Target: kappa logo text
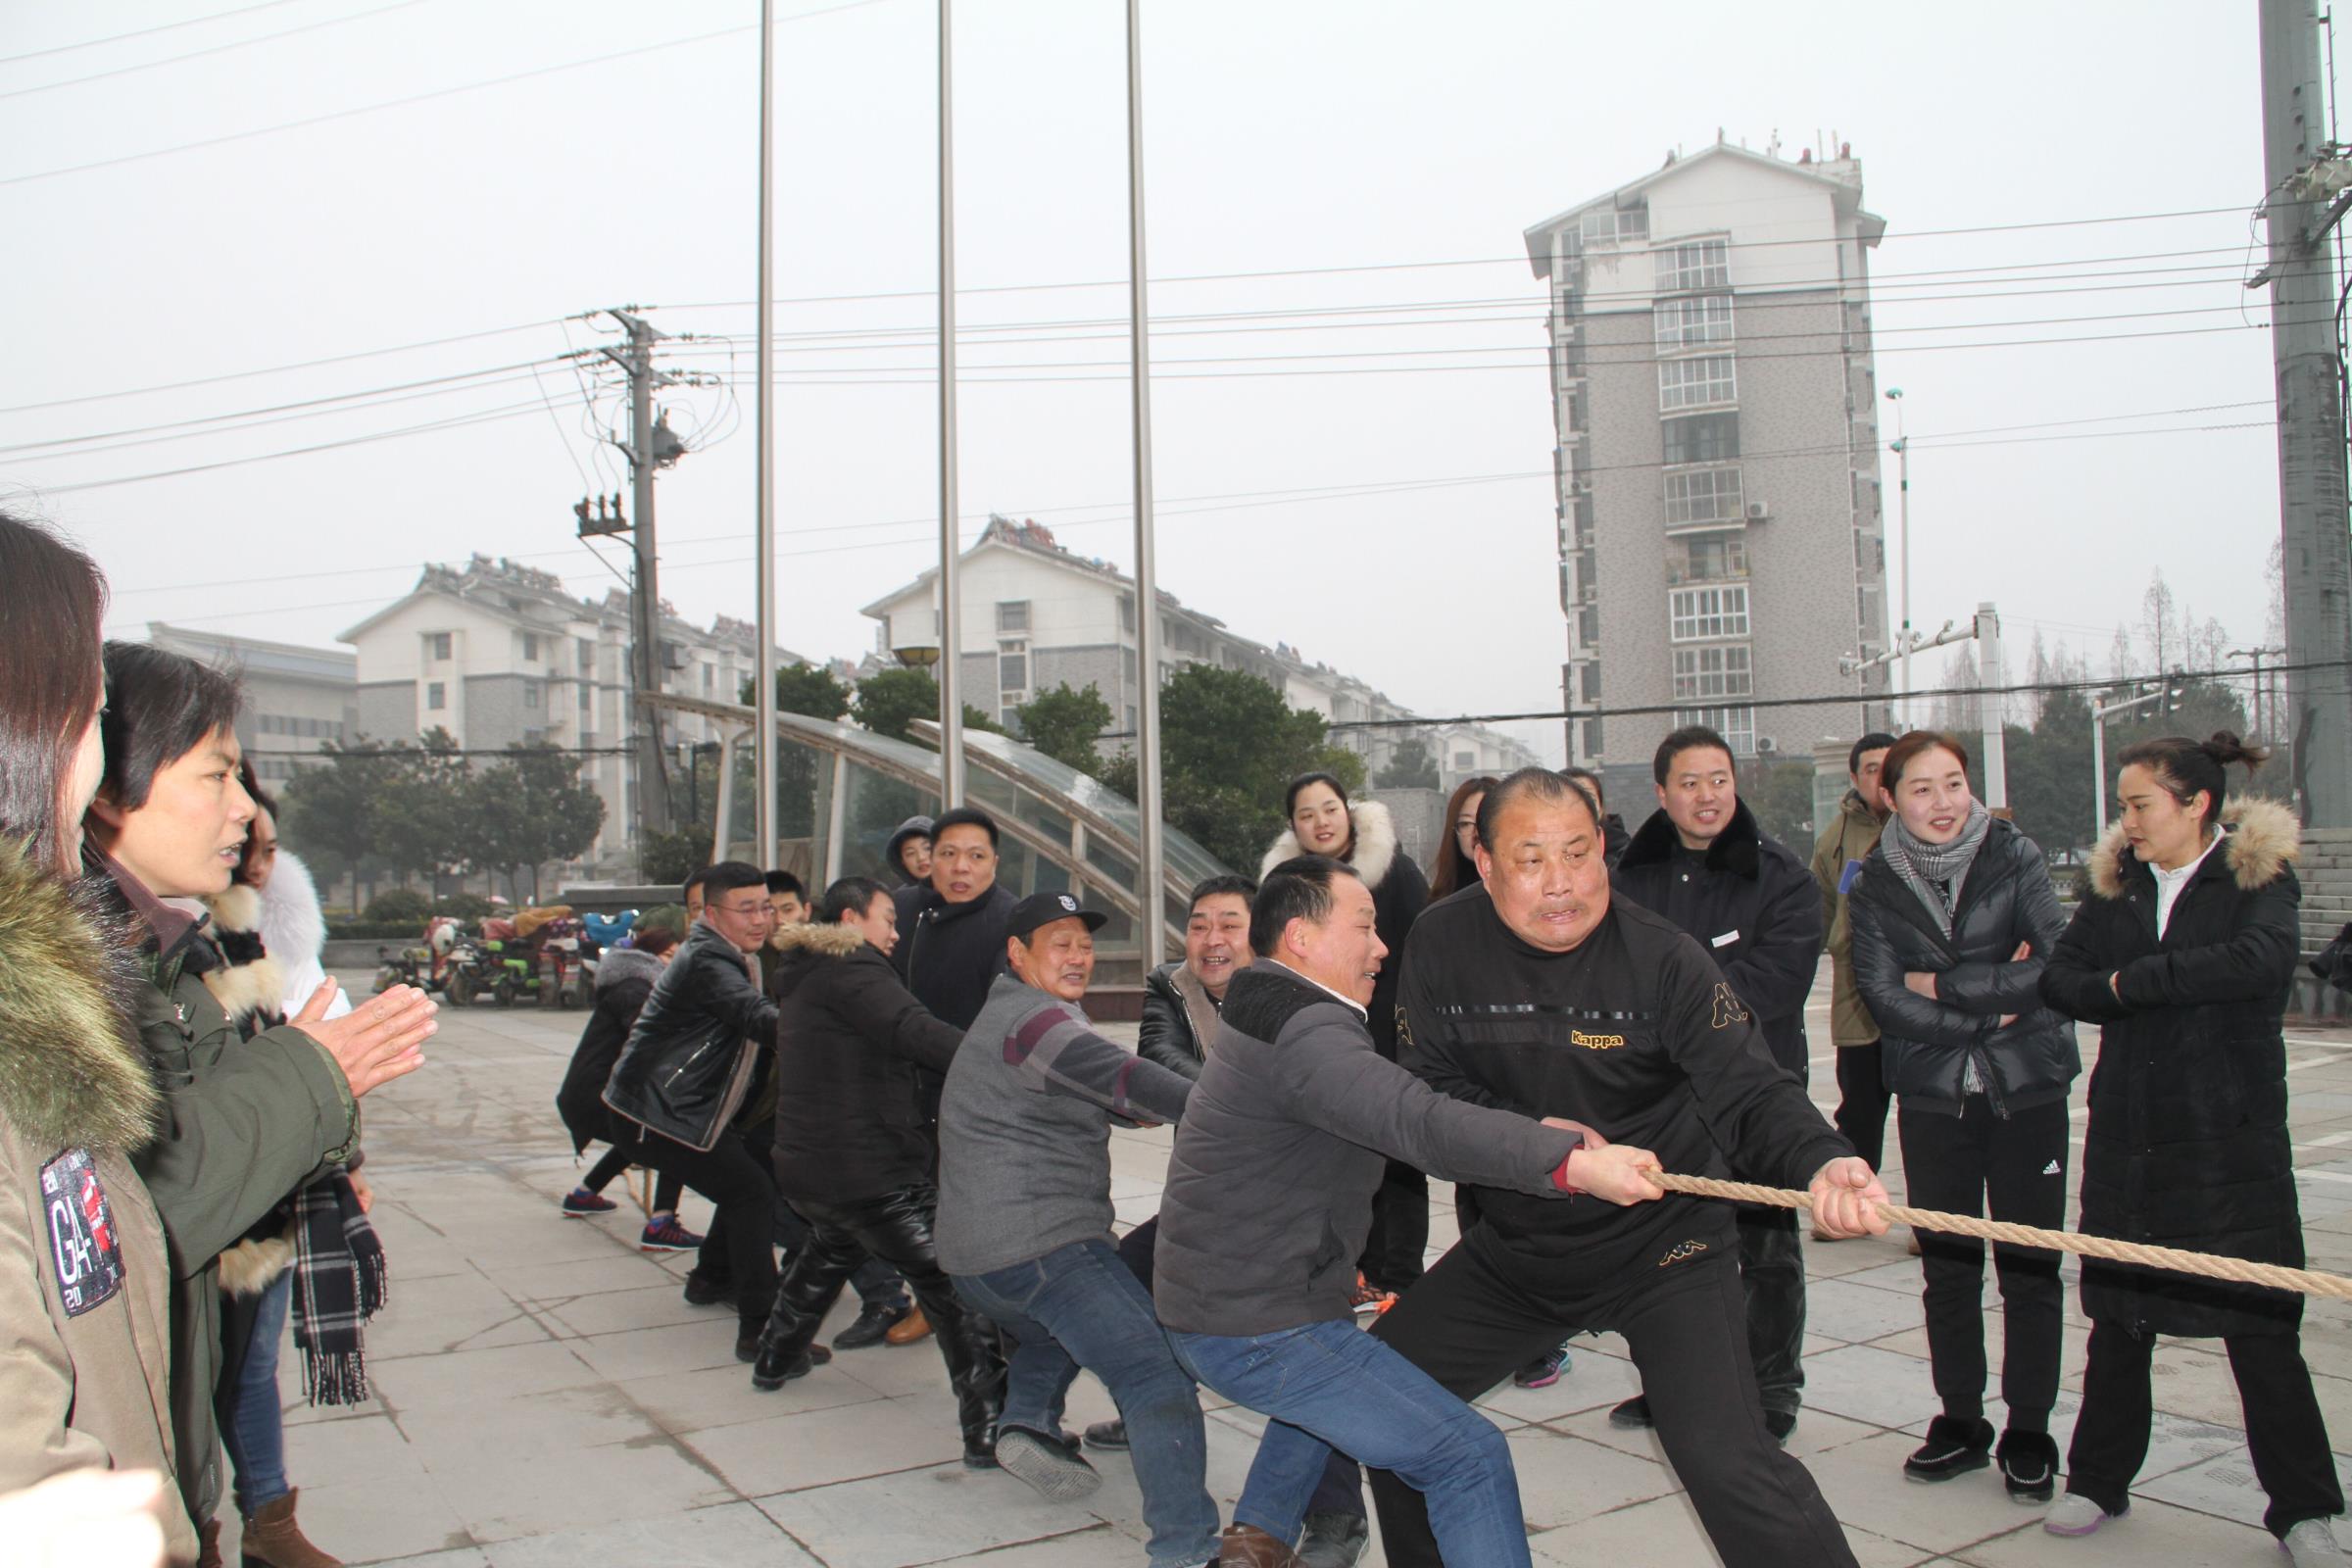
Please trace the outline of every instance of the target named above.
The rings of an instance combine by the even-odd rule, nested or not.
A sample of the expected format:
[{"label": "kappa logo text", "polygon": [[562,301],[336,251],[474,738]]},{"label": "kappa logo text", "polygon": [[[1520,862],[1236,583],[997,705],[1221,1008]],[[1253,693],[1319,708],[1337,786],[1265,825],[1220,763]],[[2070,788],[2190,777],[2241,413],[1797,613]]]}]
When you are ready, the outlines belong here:
[{"label": "kappa logo text", "polygon": [[1660,1260],[1656,1267],[1664,1268],[1690,1259],[1709,1250],[1706,1244],[1692,1240],[1686,1240],[1675,1245]]},{"label": "kappa logo text", "polygon": [[1731,1024],[1747,1022],[1750,1016],[1728,982],[1719,982],[1714,990],[1712,1027],[1719,1030],[1727,1027]]},{"label": "kappa logo text", "polygon": [[1626,1045],[1626,1037],[1620,1034],[1591,1034],[1571,1029],[1571,1040],[1574,1045],[1596,1051],[1615,1049]]}]

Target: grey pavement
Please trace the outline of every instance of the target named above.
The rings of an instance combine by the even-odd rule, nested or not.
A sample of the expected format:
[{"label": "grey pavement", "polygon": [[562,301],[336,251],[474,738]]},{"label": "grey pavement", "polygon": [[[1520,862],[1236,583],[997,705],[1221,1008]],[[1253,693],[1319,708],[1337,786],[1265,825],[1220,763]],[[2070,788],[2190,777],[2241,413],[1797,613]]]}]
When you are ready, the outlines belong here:
[{"label": "grey pavement", "polygon": [[[732,1355],[732,1314],[684,1304],[678,1281],[691,1259],[640,1253],[634,1203],[601,1219],[564,1220],[555,1205],[580,1173],[551,1103],[581,1015],[520,1009],[446,1011],[427,1068],[369,1098],[367,1144],[393,1290],[367,1342],[375,1398],[355,1410],[316,1411],[302,1404],[298,1357],[284,1355],[289,1471],[311,1538],[352,1563],[398,1562],[409,1568],[599,1568],[603,1565],[871,1568],[923,1564],[1038,1568],[1145,1563],[1140,1501],[1125,1459],[1096,1455],[1105,1485],[1082,1504],[1049,1504],[1008,1475],[964,1471],[945,1375],[932,1343],[850,1351],[777,1394],[759,1394]],[[1905,1484],[1898,1467],[1935,1411],[1913,1260],[1899,1231],[1888,1239],[1807,1245],[1810,1285],[1806,1406],[1790,1446],[1810,1466],[1867,1568],[1932,1563],[2088,1567],[2275,1563],[2227,1363],[2217,1342],[2166,1342],[2156,1359],[2157,1432],[2131,1516],[2083,1542],[2050,1539],[1988,1471],[1935,1487]],[[1541,1392],[1501,1388],[1480,1404],[1508,1433],[1537,1561],[1563,1564],[1708,1564],[1716,1561],[1652,1436],[1611,1429],[1605,1412],[1637,1386],[1621,1340],[1578,1339],[1569,1375]],[[2289,1029],[2293,1125],[2313,1267],[2352,1271],[2352,1030]],[[2339,1459],[2352,1440],[2352,1304],[2313,1301],[2303,1337]],[[1114,1191],[1122,1226],[1154,1212],[1171,1136],[1165,1130],[1114,1136]],[[1229,1514],[1253,1451],[1257,1418],[1209,1396],[1210,1486]],[[1083,1376],[1070,1396],[1073,1424],[1114,1413],[1101,1385]],[[1449,1188],[1433,1186],[1432,1258],[1454,1239]],[[1815,1008],[1815,1097],[1834,1098],[1825,1013]],[[2079,1391],[2084,1326],[2070,1296],[2066,1387]],[[2000,1308],[1987,1281],[1987,1334],[1996,1368]],[[2074,1419],[2070,1393],[2054,1422],[2062,1448]],[[687,1219],[699,1229],[709,1210],[690,1198]]]}]

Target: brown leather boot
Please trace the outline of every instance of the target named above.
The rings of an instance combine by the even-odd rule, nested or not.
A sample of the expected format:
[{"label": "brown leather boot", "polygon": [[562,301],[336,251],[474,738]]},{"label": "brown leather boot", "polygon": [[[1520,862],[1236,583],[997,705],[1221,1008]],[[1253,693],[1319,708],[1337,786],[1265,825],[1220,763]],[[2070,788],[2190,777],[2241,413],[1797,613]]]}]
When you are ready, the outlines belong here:
[{"label": "brown leather boot", "polygon": [[298,1488],[245,1518],[242,1545],[243,1568],[343,1568],[339,1560],[317,1547],[304,1537],[295,1516]]},{"label": "brown leather boot", "polygon": [[195,1568],[223,1568],[223,1561],[220,1546],[220,1524],[217,1519],[208,1519],[200,1526],[200,1551]]},{"label": "brown leather boot", "polygon": [[886,1332],[885,1339],[887,1346],[898,1347],[913,1344],[932,1334],[933,1329],[918,1305]]},{"label": "brown leather boot", "polygon": [[1251,1526],[1237,1524],[1227,1528],[1221,1538],[1221,1549],[1216,1561],[1218,1565],[1238,1565],[1242,1568],[1297,1568],[1300,1560],[1290,1547],[1269,1534]]}]

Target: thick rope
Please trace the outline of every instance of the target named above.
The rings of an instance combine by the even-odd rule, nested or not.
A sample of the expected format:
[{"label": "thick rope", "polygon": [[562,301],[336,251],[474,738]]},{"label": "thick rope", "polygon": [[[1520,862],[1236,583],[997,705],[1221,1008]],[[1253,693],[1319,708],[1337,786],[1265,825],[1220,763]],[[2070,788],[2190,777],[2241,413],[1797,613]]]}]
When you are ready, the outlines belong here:
[{"label": "thick rope", "polygon": [[[2060,1250],[2105,1261],[2154,1268],[2352,1301],[2352,1277],[2106,1238],[1887,1203],[1873,1205],[1891,1223],[2003,1243]],[[1649,1178],[1665,1190],[1695,1196],[1800,1209],[1813,1206],[1809,1193],[1739,1182],[1652,1171]]]}]

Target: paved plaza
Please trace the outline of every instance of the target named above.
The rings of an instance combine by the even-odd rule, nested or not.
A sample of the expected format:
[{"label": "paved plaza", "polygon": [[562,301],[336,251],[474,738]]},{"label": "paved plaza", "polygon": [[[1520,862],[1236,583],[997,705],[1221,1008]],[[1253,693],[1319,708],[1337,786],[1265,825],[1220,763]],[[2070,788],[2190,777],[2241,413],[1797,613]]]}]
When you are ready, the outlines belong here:
[{"label": "paved plaza", "polygon": [[[1096,1455],[1105,1485],[1083,1504],[1050,1505],[1008,1475],[965,1471],[942,1362],[932,1345],[850,1351],[776,1394],[759,1394],[732,1355],[732,1312],[685,1305],[678,1283],[691,1258],[641,1254],[634,1204],[599,1220],[561,1220],[555,1205],[579,1173],[551,1103],[581,1015],[523,1009],[445,1011],[428,1068],[369,1098],[367,1146],[393,1280],[390,1303],[367,1337],[375,1399],[357,1410],[314,1411],[302,1404],[298,1356],[284,1359],[290,1474],[310,1536],[351,1562],[399,1562],[407,1568],[600,1568],[604,1565],[1067,1568],[1144,1564],[1139,1497],[1125,1458]],[[2083,1542],[2050,1539],[1987,1471],[1936,1487],[1906,1484],[1898,1468],[1934,1412],[1914,1260],[1900,1231],[1887,1239],[1811,1245],[1805,1408],[1793,1439],[1869,1568],[1930,1563],[2147,1568],[2278,1562],[2238,1426],[2237,1397],[2217,1343],[2165,1343],[2156,1359],[2157,1433],[2130,1518]],[[1504,1387],[1482,1405],[1509,1434],[1537,1561],[1620,1567],[1715,1562],[1651,1435],[1612,1430],[1605,1412],[1636,1388],[1621,1341],[1579,1339],[1568,1377],[1538,1393]],[[2289,1029],[2294,1134],[2313,1266],[2352,1273],[2352,1030]],[[2352,1446],[2352,1305],[2315,1301],[2303,1337],[2338,1454]],[[1123,1224],[1155,1210],[1170,1133],[1115,1136],[1116,1198]],[[1211,1489],[1229,1510],[1254,1449],[1256,1418],[1208,1396]],[[1108,1396],[1089,1376],[1071,1394],[1074,1425],[1110,1416]],[[2070,1295],[2066,1384],[2079,1389],[2085,1329]],[[1449,1188],[1435,1187],[1432,1248],[1453,1241]],[[1826,1048],[1814,1061],[1816,1098],[1834,1094]],[[2055,1425],[2063,1448],[2075,1407],[2066,1395]],[[1989,1336],[1998,1342],[1998,1297],[1987,1280]]]}]

